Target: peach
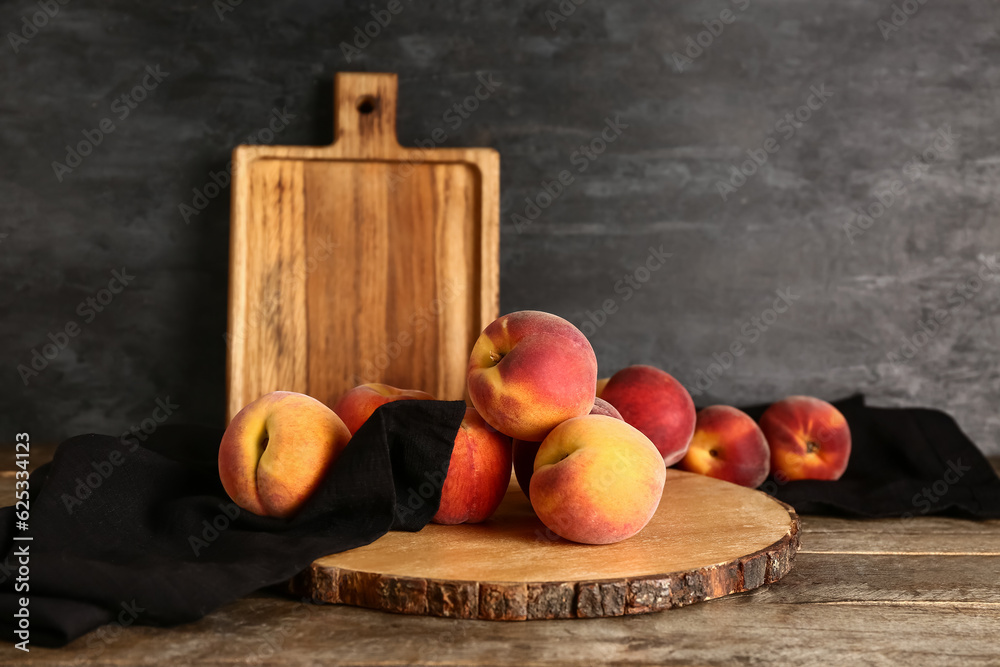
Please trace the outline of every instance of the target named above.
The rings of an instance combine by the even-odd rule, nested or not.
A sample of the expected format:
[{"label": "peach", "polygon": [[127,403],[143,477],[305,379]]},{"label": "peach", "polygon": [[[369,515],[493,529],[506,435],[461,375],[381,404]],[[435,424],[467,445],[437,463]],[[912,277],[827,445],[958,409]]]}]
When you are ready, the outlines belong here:
[{"label": "peach", "polygon": [[662,457],[652,442],[637,429],[620,420],[605,415],[588,415],[567,420],[555,428],[540,445],[534,461],[534,469],[530,484],[530,501],[539,519],[552,531],[565,539],[586,544],[609,544],[629,538],[644,528],[656,511],[662,494],[666,473]]},{"label": "peach", "polygon": [[432,520],[441,524],[476,523],[484,521],[494,513],[502,500],[510,483],[511,469],[511,439],[489,426],[474,408],[467,408],[465,416],[456,436],[447,474],[443,485],[440,505]]},{"label": "peach", "polygon": [[624,419],[618,410],[612,405],[605,400],[600,398],[595,398],[594,405],[589,414],[609,416],[624,421]]},{"label": "peach", "polygon": [[328,470],[352,436],[339,416],[318,400],[303,394],[279,391],[266,395],[245,406],[233,419],[225,431],[220,445],[218,462],[221,481],[227,493],[237,505],[258,515],[280,517],[288,517],[297,512],[319,486]]},{"label": "peach", "polygon": [[370,383],[357,386],[343,394],[334,406],[333,409],[342,419],[352,435],[357,432],[378,407],[386,403],[398,400],[434,400],[433,396],[423,391],[398,389],[389,385],[377,383]]},{"label": "peach", "polygon": [[820,399],[806,396],[790,396],[771,405],[760,418],[760,426],[769,445],[771,458],[771,472],[776,476],[788,480],[812,479],[821,480],[838,480],[846,469],[851,451],[851,435],[849,426],[842,413],[829,403]]},{"label": "peach", "polygon": [[596,396],[600,397],[610,378],[601,378],[597,380],[596,391]]},{"label": "peach", "polygon": [[571,323],[555,315],[536,311],[519,311],[501,317],[486,327],[473,347],[468,368],[468,390],[472,404],[487,422],[502,433],[521,440],[540,441],[556,426],[567,419],[588,414],[594,404],[597,375],[596,356],[587,338]]},{"label": "peach", "polygon": [[666,372],[648,365],[634,365],[620,370],[611,377],[601,392],[601,396],[618,410],[626,422],[637,428],[651,440],[660,452],[666,466],[672,465],[684,457],[695,428],[696,412],[693,400],[683,385]]},{"label": "peach", "polygon": [[696,428],[686,455],[680,462],[679,467],[684,470],[701,474],[752,488],[760,487],[770,471],[770,453],[766,439],[757,424],[749,415],[733,407],[721,405],[712,405],[697,412]]},{"label": "peach", "polygon": [[531,478],[533,473],[534,464],[534,460],[541,443],[514,439],[512,443],[512,457],[514,474],[519,486],[524,494],[530,497],[529,491]]},{"label": "peach", "polygon": [[[541,442],[532,442],[520,440],[514,440],[512,449],[514,472],[518,484],[525,495],[529,496],[530,481],[533,471],[534,459]],[[603,415],[622,420],[621,416],[616,409],[604,400],[598,398],[594,401],[594,406],[589,414]]]}]

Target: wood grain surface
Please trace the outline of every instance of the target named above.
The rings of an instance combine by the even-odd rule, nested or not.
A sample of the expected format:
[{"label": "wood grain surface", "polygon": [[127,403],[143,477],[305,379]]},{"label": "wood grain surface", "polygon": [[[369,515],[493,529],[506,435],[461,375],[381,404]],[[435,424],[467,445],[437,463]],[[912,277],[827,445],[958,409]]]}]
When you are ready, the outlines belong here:
[{"label": "wood grain surface", "polygon": [[499,314],[499,154],[491,149],[432,149],[400,147],[395,134],[397,82],[395,75],[342,73],[335,78],[335,143],[326,147],[239,146],[235,151],[230,255],[227,420],[250,401],[273,390],[300,391],[331,404],[347,389],[367,381],[425,390],[442,399],[463,399],[468,353],[481,330]]},{"label": "wood grain surface", "polygon": [[369,545],[320,559],[291,583],[293,592],[317,601],[354,605],[401,613],[492,620],[522,620],[616,616],[659,611],[749,590],[778,580],[790,570],[798,545],[799,519],[791,508],[762,493],[695,474],[670,469],[657,515],[637,536],[616,544],[596,546],[571,543],[551,533],[535,516],[528,501],[516,484],[512,484],[497,514],[484,524],[449,526],[431,524],[418,533],[392,532]]}]

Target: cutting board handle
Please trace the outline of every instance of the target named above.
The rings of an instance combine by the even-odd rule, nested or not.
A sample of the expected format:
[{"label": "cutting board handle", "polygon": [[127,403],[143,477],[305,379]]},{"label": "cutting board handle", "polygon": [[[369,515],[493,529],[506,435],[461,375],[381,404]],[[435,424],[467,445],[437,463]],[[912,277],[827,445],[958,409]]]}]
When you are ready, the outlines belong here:
[{"label": "cutting board handle", "polygon": [[388,157],[400,149],[396,134],[396,114],[398,87],[398,75],[390,73],[373,73],[339,72],[335,77],[334,110],[334,143],[332,147],[339,157],[364,159],[371,158]]}]

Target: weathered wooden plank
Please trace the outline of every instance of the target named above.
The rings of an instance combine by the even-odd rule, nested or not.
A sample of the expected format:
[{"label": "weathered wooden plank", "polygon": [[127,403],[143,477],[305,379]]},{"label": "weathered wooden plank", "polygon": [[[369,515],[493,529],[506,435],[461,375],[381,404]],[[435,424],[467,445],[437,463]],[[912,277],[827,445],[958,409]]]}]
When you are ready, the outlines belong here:
[{"label": "weathered wooden plank", "polygon": [[802,553],[876,554],[919,555],[984,555],[1000,557],[1000,533],[996,529],[985,530],[980,533],[938,533],[922,531],[918,525],[908,531],[897,533],[853,532],[808,534]]},{"label": "weathered wooden plank", "polygon": [[820,533],[893,533],[959,534],[968,533],[980,534],[991,531],[1000,534],[1000,520],[985,520],[944,516],[917,516],[907,519],[896,518],[874,519],[866,519],[813,515],[806,515],[802,517],[802,529],[812,535]]},{"label": "weathered wooden plank", "polygon": [[1000,605],[1000,558],[992,556],[953,555],[949,556],[834,554],[799,553],[795,566],[778,585],[765,588],[756,599],[762,603],[839,602],[881,602],[898,603],[913,602],[984,603]]},{"label": "weathered wooden plank", "polygon": [[15,653],[9,645],[0,648],[0,660],[15,660],[18,665],[75,665],[82,655],[90,664],[147,665],[160,664],[227,665],[268,663],[293,667],[308,665],[466,664],[470,665],[683,664],[720,665],[749,662],[806,665],[851,664],[882,665],[915,664],[956,665],[995,665],[1000,649],[1000,606],[978,603],[879,604],[860,602],[822,603],[766,601],[766,592],[784,588],[807,588],[806,582],[793,586],[782,582],[768,589],[688,607],[667,613],[590,620],[561,620],[531,623],[492,623],[442,618],[396,615],[350,607],[306,605],[287,600],[256,596],[239,601],[200,621],[173,629],[135,627],[107,634],[107,640],[85,638],[60,651],[33,648],[30,654]]},{"label": "weathered wooden plank", "polygon": [[855,554],[882,553],[924,555],[945,554],[976,554],[1000,556],[1000,520],[987,521],[938,517],[916,517],[908,519],[853,520],[840,518],[808,516],[802,519],[804,538],[802,544],[802,553],[817,552]]}]

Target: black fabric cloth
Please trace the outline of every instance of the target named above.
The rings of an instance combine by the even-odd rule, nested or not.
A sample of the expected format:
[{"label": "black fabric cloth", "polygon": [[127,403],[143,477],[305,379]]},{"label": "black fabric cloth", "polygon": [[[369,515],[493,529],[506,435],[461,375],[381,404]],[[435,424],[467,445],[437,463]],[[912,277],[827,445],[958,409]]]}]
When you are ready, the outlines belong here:
[{"label": "black fabric cloth", "polygon": [[[845,415],[852,434],[852,451],[845,474],[837,481],[800,480],[780,482],[771,477],[759,488],[791,505],[801,514],[837,514],[862,517],[912,517],[942,513],[984,518],[1000,518],[1000,480],[982,453],[948,414],[937,410],[917,408],[881,408],[866,406],[863,396],[858,395],[832,403]],[[758,419],[768,405],[745,409],[754,419]]]},{"label": "black fabric cloth", "polygon": [[[105,623],[169,625],[196,620],[223,604],[257,590],[289,579],[318,557],[368,544],[390,530],[419,530],[432,518],[440,502],[440,481],[446,473],[457,431],[466,412],[463,401],[400,401],[381,406],[348,443],[317,492],[293,519],[260,517],[233,505],[220,483],[217,459],[222,429],[163,425],[143,442],[99,435],[78,436],[59,445],[53,460],[30,475],[30,518],[27,532],[16,530],[14,507],[0,509],[0,548],[7,558],[0,565],[0,618],[5,639],[17,641],[11,622],[21,596],[29,597],[30,645],[61,645]],[[16,592],[19,557],[12,552],[26,545],[29,549],[29,592]],[[32,541],[13,542],[14,535],[31,535]]]}]

